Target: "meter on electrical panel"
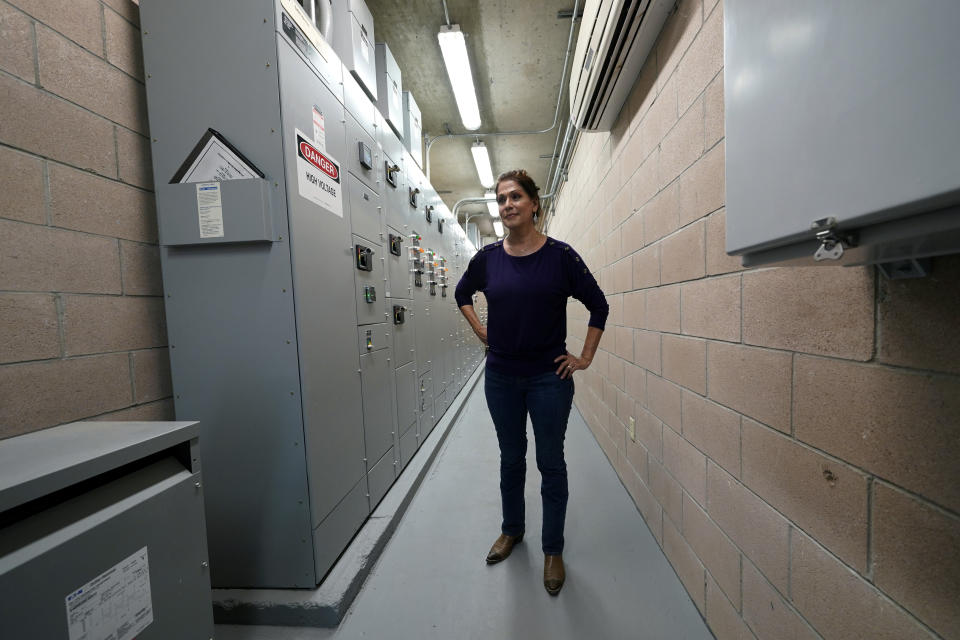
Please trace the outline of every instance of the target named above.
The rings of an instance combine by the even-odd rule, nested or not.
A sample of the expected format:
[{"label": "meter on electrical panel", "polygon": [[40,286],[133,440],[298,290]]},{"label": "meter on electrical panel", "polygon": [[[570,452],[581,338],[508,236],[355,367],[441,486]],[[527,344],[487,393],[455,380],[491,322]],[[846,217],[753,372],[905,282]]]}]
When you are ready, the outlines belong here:
[{"label": "meter on electrical panel", "polygon": [[362,141],[358,141],[358,160],[363,167],[369,170],[373,168],[372,149]]}]

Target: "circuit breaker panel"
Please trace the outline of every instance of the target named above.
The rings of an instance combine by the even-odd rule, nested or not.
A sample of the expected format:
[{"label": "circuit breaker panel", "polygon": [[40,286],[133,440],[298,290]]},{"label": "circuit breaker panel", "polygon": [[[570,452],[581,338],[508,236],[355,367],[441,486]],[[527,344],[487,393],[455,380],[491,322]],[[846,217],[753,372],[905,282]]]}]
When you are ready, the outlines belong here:
[{"label": "circuit breaker panel", "polygon": [[[212,585],[223,588],[311,588],[321,581],[483,359],[483,351],[459,313],[451,292],[474,250],[392,127],[397,113],[378,110],[374,77],[358,66],[374,35],[361,0],[344,1],[352,28],[364,36],[351,51],[351,67],[344,66],[345,55],[320,36],[311,17],[296,0],[166,1],[145,3],[141,11],[149,115],[173,385],[178,419],[199,420],[205,432],[201,444],[206,471],[206,503]],[[203,174],[202,156],[225,162],[220,174]],[[202,140],[220,142],[220,146],[197,145]]]}]

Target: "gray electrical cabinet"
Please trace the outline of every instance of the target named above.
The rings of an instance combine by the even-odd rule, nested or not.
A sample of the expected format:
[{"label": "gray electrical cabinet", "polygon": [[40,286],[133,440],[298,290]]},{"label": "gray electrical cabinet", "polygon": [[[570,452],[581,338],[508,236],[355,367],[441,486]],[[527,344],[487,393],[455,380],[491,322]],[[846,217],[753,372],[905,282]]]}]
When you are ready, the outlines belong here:
[{"label": "gray electrical cabinet", "polygon": [[422,146],[422,122],[421,113],[412,93],[408,91],[403,91],[403,100],[404,143],[418,167],[423,167]]},{"label": "gray electrical cabinet", "polygon": [[742,255],[745,266],[799,259],[801,264],[880,264],[960,251],[960,173],[957,169],[957,150],[960,146],[960,37],[960,3],[953,0],[922,0],[915,2],[856,0],[767,1],[730,0],[724,4],[724,65],[727,253]]},{"label": "gray electrical cabinet", "polygon": [[398,65],[386,43],[376,43],[377,84],[378,88],[378,108],[388,123],[398,136],[403,136],[403,118],[402,75]]},{"label": "gray electrical cabinet", "polygon": [[0,637],[14,639],[120,638],[206,640],[214,635],[198,438],[200,430],[196,422],[77,422],[0,441],[0,608]]},{"label": "gray electrical cabinet", "polygon": [[[438,263],[469,257],[475,250],[455,223],[437,224],[451,217],[373,101],[358,48],[348,69],[344,49],[364,42],[323,39],[297,0],[166,1],[145,3],[141,10],[146,82],[172,376],[177,417],[200,420],[206,429],[201,445],[208,476],[206,498],[212,584],[216,587],[314,587],[326,574],[437,421],[434,385],[420,386],[431,364],[455,359],[441,350],[457,348],[455,341],[440,340],[457,329],[455,300],[437,285]],[[199,139],[218,138],[251,173],[244,178],[183,182],[183,167],[195,160]],[[372,25],[357,19],[363,2],[335,3],[372,43]],[[438,387],[441,408],[448,406],[467,379]],[[464,369],[475,370],[484,354],[477,350],[464,362]]]}]

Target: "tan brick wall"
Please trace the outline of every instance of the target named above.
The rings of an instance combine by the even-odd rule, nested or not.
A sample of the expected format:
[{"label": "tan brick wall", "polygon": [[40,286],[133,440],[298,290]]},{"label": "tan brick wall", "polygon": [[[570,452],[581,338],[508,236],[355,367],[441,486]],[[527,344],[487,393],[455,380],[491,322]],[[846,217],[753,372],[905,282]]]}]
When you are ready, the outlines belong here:
[{"label": "tan brick wall", "polygon": [[[886,281],[871,268],[744,268],[724,251],[723,4],[714,0],[679,0],[611,133],[582,133],[550,222],[549,234],[573,243],[599,278],[613,309],[597,358],[578,387],[576,403],[687,590],[718,639],[853,638],[960,638],[960,365],[959,298],[960,256],[934,259],[932,276],[920,280]],[[625,433],[631,417],[636,421],[634,441]],[[571,320],[585,316],[572,305]]]},{"label": "tan brick wall", "polygon": [[149,146],[139,28],[139,7],[130,0],[0,0],[0,193],[0,438],[83,419],[152,420],[173,419],[173,410]]}]

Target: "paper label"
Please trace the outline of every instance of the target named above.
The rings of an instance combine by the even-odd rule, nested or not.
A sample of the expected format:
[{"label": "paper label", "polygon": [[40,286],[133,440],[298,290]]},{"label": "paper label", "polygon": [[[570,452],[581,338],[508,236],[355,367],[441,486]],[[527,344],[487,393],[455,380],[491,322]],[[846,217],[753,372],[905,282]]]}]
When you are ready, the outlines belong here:
[{"label": "paper label", "polygon": [[314,134],[313,141],[318,149],[322,152],[326,152],[325,139],[325,116],[319,111],[317,107],[313,107],[313,130]]},{"label": "paper label", "polygon": [[250,167],[216,137],[212,135],[205,146],[191,166],[179,181],[184,183],[215,180],[219,181],[259,177]]},{"label": "paper label", "polygon": [[198,183],[196,187],[200,238],[211,238],[224,237],[224,231],[220,182]]},{"label": "paper label", "polygon": [[343,218],[343,210],[339,162],[318,148],[316,144],[297,128],[296,132],[297,142],[298,188],[301,196]]},{"label": "paper label", "polygon": [[402,99],[400,89],[398,85],[395,81],[391,81],[392,91],[392,98],[395,104],[396,108],[398,112],[402,112]]},{"label": "paper label", "polygon": [[365,33],[361,32],[360,35],[361,45],[360,49],[365,63],[369,63],[370,59],[370,50],[372,48],[368,39],[367,38]]},{"label": "paper label", "polygon": [[68,595],[65,599],[69,640],[125,640],[133,638],[153,622],[147,546],[138,551]]}]

